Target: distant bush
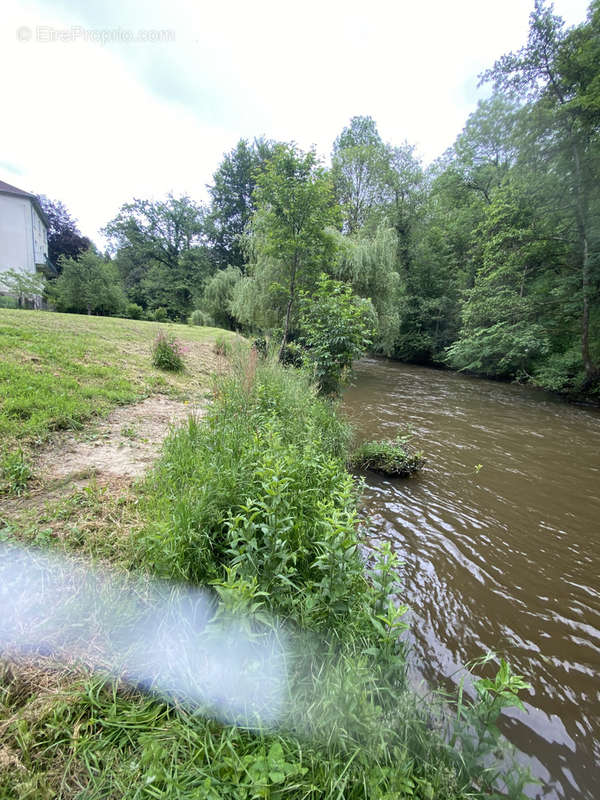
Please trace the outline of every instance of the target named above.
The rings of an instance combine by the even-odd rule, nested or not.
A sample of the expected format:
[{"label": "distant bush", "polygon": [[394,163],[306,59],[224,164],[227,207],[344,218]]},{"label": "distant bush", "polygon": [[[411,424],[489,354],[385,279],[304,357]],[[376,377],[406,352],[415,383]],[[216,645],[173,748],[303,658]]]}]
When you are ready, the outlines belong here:
[{"label": "distant bush", "polygon": [[142,319],[144,312],[142,307],[136,303],[131,302],[127,304],[125,313],[126,317],[130,319],[137,320]]},{"label": "distant bush", "polygon": [[213,326],[213,321],[210,315],[206,312],[197,308],[188,318],[188,324],[194,326]]},{"label": "distant bush", "polygon": [[351,466],[356,469],[370,469],[394,477],[408,477],[422,468],[424,461],[422,452],[413,450],[407,445],[408,437],[400,437],[395,440],[371,441],[363,443],[354,453],[350,460]]},{"label": "distant bush", "polygon": [[217,336],[215,342],[214,346],[214,350],[215,354],[226,357],[230,356],[232,352],[232,347],[230,339],[224,336]]},{"label": "distant bush", "polygon": [[10,296],[4,296],[0,295],[0,308],[13,309],[18,308],[18,303],[16,299]]},{"label": "distant bush", "polygon": [[252,348],[254,348],[259,355],[264,358],[267,356],[267,352],[268,348],[267,341],[264,337],[260,336],[256,337],[252,343]]},{"label": "distant bush", "polygon": [[163,307],[159,307],[153,311],[152,317],[154,321],[161,322],[166,322],[168,319],[168,315],[166,309]]},{"label": "distant bush", "polygon": [[183,354],[183,349],[180,343],[171,335],[166,334],[161,331],[158,335],[153,344],[152,357],[152,363],[154,366],[164,370],[176,372],[182,371],[184,367]]}]

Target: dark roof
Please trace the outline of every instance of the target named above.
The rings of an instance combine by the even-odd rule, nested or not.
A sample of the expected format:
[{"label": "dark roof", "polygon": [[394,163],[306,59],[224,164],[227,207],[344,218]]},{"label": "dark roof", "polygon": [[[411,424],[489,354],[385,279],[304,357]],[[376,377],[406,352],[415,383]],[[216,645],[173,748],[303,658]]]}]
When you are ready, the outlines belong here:
[{"label": "dark roof", "polygon": [[48,229],[49,226],[49,221],[44,212],[40,204],[38,196],[29,192],[27,192],[0,180],[0,194],[9,194],[27,198],[32,201],[39,215]]}]

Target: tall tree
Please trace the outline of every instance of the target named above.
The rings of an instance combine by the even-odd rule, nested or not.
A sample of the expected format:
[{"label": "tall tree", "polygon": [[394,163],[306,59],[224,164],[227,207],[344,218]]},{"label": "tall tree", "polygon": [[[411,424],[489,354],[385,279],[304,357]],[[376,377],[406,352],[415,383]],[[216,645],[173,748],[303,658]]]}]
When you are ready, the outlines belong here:
[{"label": "tall tree", "polygon": [[60,256],[75,258],[84,251],[90,248],[91,242],[89,238],[81,234],[76,223],[62,202],[58,201],[53,201],[42,195],[39,199],[42,208],[49,222],[48,235],[48,258],[60,273],[61,267]]},{"label": "tall tree", "polygon": [[344,230],[352,235],[370,222],[376,227],[378,221],[377,212],[384,202],[386,180],[389,163],[389,154],[378,132],[374,120],[368,116],[356,116],[351,119],[349,124],[335,140],[332,157],[332,172],[337,196],[344,212]]},{"label": "tall tree", "polygon": [[280,144],[275,147],[273,155],[258,178],[255,194],[256,209],[251,226],[253,240],[254,262],[251,266],[252,288],[247,283],[241,285],[247,296],[252,289],[262,295],[266,304],[274,304],[278,309],[283,332],[280,354],[284,351],[299,290],[311,287],[333,256],[335,249],[334,237],[327,229],[339,223],[339,211],[333,200],[333,189],[330,178],[318,161],[314,151],[304,153],[295,144]]},{"label": "tall tree", "polygon": [[219,269],[230,265],[243,268],[247,259],[244,247],[244,236],[255,207],[253,198],[257,177],[272,154],[273,143],[262,139],[257,139],[251,144],[243,138],[224,158],[213,177],[213,182],[209,189],[211,197],[211,206],[206,222],[206,232],[213,249],[214,258]]},{"label": "tall tree", "polygon": [[563,21],[552,13],[552,6],[541,0],[535,0],[535,8],[531,15],[528,42],[520,51],[503,56],[481,79],[493,81],[495,89],[532,101],[542,124],[539,129],[539,139],[560,153],[565,189],[563,200],[571,203],[576,244],[574,253],[579,267],[581,302],[581,355],[588,384],[593,384],[600,376],[599,365],[593,360],[590,348],[590,324],[592,303],[597,299],[600,279],[597,263],[592,256],[592,246],[597,237],[592,207],[599,180],[600,91],[598,77],[600,50],[600,3],[596,0],[591,5],[587,23],[569,32],[565,31]]},{"label": "tall tree", "polygon": [[204,236],[205,209],[186,196],[177,198],[170,194],[164,202],[136,199],[122,207],[118,214],[104,229],[109,240],[130,298],[150,308],[165,307],[172,318],[187,318],[202,290],[206,278],[212,269]]}]

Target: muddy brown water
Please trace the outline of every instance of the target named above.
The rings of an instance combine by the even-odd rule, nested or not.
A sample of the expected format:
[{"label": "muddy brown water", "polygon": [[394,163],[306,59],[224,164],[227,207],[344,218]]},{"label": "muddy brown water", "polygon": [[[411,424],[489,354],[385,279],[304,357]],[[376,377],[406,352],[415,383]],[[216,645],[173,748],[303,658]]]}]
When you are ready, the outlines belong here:
[{"label": "muddy brown water", "polygon": [[344,394],[345,409],[361,439],[392,438],[400,428],[412,427],[416,442],[428,459],[421,476],[407,480],[390,480],[370,472],[366,475],[364,510],[369,516],[371,538],[390,541],[403,560],[404,600],[410,607],[412,665],[428,681],[448,681],[460,666],[492,649],[508,657],[514,669],[532,683],[532,692],[524,697],[527,713],[511,712],[504,719],[503,730],[544,785],[528,791],[535,798],[600,799],[600,412],[596,409],[574,406],[530,389],[370,358],[357,364],[353,384]]}]

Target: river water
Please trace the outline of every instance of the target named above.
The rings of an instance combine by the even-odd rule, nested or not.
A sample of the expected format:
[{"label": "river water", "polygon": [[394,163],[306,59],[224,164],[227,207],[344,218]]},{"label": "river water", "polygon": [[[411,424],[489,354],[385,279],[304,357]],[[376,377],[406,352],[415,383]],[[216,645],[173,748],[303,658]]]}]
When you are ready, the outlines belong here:
[{"label": "river water", "polygon": [[361,439],[393,438],[400,429],[413,428],[415,444],[424,451],[428,463],[420,475],[407,480],[392,480],[367,472],[364,505],[373,539],[389,540],[402,558],[403,599],[410,607],[412,662],[426,680],[447,681],[460,666],[492,649],[509,658],[513,669],[532,683],[532,692],[524,698],[527,713],[509,711],[502,728],[545,785],[530,790],[534,798],[600,799],[600,411],[571,405],[527,388],[369,358],[356,365],[353,386],[345,392],[344,407]]}]

